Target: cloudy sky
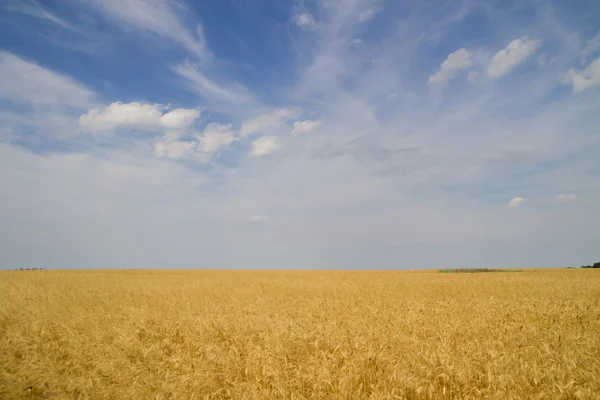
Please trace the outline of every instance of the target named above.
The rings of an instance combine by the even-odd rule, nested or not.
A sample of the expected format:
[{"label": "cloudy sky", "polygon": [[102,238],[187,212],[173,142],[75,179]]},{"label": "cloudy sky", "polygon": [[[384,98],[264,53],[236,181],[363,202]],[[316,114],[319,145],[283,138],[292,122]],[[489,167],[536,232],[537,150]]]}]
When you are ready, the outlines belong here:
[{"label": "cloudy sky", "polygon": [[0,268],[290,268],[409,269],[455,267],[547,267],[588,264],[600,259],[600,1],[594,0],[559,1],[527,0],[490,1],[482,0],[230,0],[186,2],[182,0],[4,0],[0,8]]}]

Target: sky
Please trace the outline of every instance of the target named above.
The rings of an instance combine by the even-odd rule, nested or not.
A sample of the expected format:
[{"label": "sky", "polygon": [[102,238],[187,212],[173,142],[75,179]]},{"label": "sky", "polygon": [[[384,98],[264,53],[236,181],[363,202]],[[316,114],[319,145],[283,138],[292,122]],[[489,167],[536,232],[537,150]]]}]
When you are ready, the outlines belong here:
[{"label": "sky", "polygon": [[0,8],[0,268],[347,269],[510,268],[578,266],[600,261],[600,1],[594,0],[461,0],[213,0],[201,1],[167,0],[4,0]]}]

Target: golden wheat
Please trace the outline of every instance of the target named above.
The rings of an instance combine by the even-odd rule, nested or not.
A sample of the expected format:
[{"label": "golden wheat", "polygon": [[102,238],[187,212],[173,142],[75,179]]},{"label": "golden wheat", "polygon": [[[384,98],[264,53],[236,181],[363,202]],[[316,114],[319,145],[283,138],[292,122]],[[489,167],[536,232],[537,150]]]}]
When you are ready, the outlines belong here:
[{"label": "golden wheat", "polygon": [[0,273],[0,399],[34,398],[153,399],[227,399],[325,399],[508,398],[589,399],[600,397],[600,272],[593,270],[533,270],[520,273],[444,274],[433,272],[179,271],[12,271]]}]

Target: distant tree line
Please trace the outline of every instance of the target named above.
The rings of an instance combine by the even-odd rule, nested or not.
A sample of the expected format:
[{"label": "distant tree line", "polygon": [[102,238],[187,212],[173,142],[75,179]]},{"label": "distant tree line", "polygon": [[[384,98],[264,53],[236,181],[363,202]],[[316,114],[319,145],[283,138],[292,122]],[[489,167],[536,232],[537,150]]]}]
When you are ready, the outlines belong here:
[{"label": "distant tree line", "polygon": [[582,268],[600,268],[600,262],[597,262],[592,265],[584,265],[580,267]]},{"label": "distant tree line", "polygon": [[43,268],[20,268],[19,270],[23,271],[24,270],[43,270]]}]

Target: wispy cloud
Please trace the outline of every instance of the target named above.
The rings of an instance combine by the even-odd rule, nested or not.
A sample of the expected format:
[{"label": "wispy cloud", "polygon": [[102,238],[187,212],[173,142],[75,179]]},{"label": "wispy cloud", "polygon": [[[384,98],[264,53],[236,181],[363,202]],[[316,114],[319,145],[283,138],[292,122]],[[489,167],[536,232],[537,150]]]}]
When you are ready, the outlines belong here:
[{"label": "wispy cloud", "polygon": [[268,219],[266,216],[262,215],[257,215],[250,217],[246,222],[246,223],[251,224],[263,223],[268,221]]},{"label": "wispy cloud", "polygon": [[40,66],[34,62],[26,60],[7,52],[0,50],[0,73],[2,80],[0,84],[0,97],[13,103],[40,106],[63,107],[84,108],[93,104],[94,93],[84,85],[65,75]]},{"label": "wispy cloud", "polygon": [[185,78],[185,83],[204,100],[206,106],[227,113],[235,114],[239,108],[250,108],[255,107],[259,104],[252,94],[243,86],[235,82],[221,82],[216,79],[211,79],[195,64],[187,62],[172,67],[174,71],[183,78]]},{"label": "wispy cloud", "polygon": [[560,204],[561,204],[577,200],[578,196],[575,194],[558,194],[560,195],[556,195],[554,199],[555,203]]},{"label": "wispy cloud", "polygon": [[[38,141],[44,141],[59,138],[66,138],[76,136],[79,130],[77,121],[80,113],[95,104],[96,94],[83,84],[65,75],[41,66],[34,62],[4,51],[0,51],[0,101],[3,105],[0,109],[1,120],[0,127],[0,138],[11,138],[23,141],[31,140]],[[33,131],[39,134],[33,136],[23,135],[22,132]]]},{"label": "wispy cloud", "polygon": [[167,0],[129,0],[125,1],[115,0],[90,0],[87,4],[101,11],[109,21],[116,24],[125,30],[134,30],[172,40],[182,46],[201,59],[206,60],[210,58],[211,54],[206,45],[202,26],[199,22],[191,23],[187,27],[184,21],[185,14],[190,12],[182,3]]},{"label": "wispy cloud", "polygon": [[83,31],[77,28],[72,24],[49,11],[37,2],[33,0],[19,0],[17,1],[10,1],[6,4],[1,6],[0,7],[10,11],[22,13],[44,20],[51,22],[65,29],[85,35]]}]

